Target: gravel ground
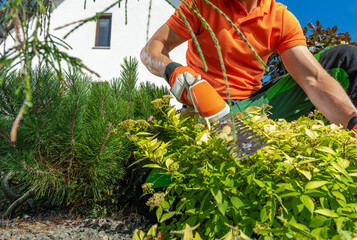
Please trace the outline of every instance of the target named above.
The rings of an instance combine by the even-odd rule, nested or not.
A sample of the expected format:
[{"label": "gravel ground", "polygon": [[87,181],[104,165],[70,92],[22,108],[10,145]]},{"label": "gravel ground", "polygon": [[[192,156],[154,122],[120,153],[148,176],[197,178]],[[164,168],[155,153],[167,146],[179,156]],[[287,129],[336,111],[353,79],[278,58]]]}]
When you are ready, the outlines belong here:
[{"label": "gravel ground", "polygon": [[11,239],[16,240],[26,240],[31,239],[45,240],[49,239],[60,240],[68,240],[72,239],[79,240],[122,240],[131,239],[133,231],[137,228],[143,230],[150,228],[150,222],[143,217],[136,214],[128,214],[125,216],[118,218],[83,219],[79,217],[74,218],[63,214],[55,214],[51,213],[42,215],[34,216],[25,215],[20,218],[16,218],[8,220],[0,219],[0,239],[3,240]]}]

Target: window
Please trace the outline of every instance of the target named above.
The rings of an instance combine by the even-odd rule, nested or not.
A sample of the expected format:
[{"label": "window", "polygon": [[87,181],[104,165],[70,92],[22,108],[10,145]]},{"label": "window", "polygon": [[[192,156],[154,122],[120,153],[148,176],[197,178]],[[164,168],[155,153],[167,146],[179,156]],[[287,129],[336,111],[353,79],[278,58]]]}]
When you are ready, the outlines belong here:
[{"label": "window", "polygon": [[96,29],[96,37],[95,46],[98,47],[110,47],[111,29],[111,25],[112,15],[110,14],[104,14],[98,19]]}]

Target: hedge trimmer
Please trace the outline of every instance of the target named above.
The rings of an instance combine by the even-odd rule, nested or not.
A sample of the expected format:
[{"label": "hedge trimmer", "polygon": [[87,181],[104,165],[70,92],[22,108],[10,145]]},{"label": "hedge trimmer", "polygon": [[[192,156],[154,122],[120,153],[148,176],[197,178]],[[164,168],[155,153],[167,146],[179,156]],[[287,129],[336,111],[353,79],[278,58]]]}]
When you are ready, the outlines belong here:
[{"label": "hedge trimmer", "polygon": [[[234,124],[235,128],[236,138],[229,141],[225,140],[225,145],[230,152],[230,154],[234,154],[233,158],[237,160],[241,160],[257,152],[261,148],[267,144],[264,138],[259,135],[250,127],[238,118],[234,118]],[[217,136],[223,133],[223,134],[232,135],[230,124],[227,120],[220,120],[218,123],[213,125],[212,129],[216,134]]]}]

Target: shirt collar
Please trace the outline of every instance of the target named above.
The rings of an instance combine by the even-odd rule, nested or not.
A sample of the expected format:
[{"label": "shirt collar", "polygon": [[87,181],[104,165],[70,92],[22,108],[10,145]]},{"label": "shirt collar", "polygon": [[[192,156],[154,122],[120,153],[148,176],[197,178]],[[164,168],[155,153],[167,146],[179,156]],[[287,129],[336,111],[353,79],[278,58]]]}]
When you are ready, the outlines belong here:
[{"label": "shirt collar", "polygon": [[270,6],[271,8],[272,2],[275,0],[261,0],[260,6],[261,8],[264,13],[268,13],[270,10]]}]

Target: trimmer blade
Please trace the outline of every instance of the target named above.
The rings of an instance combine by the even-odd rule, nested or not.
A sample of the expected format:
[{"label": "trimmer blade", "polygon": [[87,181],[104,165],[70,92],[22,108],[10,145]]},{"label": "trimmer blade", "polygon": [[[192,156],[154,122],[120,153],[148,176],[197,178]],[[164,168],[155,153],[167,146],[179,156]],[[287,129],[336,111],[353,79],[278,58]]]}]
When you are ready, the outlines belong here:
[{"label": "trimmer blade", "polygon": [[[230,141],[225,144],[227,148],[233,156],[233,158],[237,160],[241,160],[257,152],[261,148],[267,144],[264,138],[257,134],[252,128],[247,125],[242,121],[236,118],[235,117],[234,122],[237,139],[232,141]],[[226,121],[220,122],[213,126],[213,130],[217,135],[221,133],[224,126],[225,126],[229,123]]]}]

